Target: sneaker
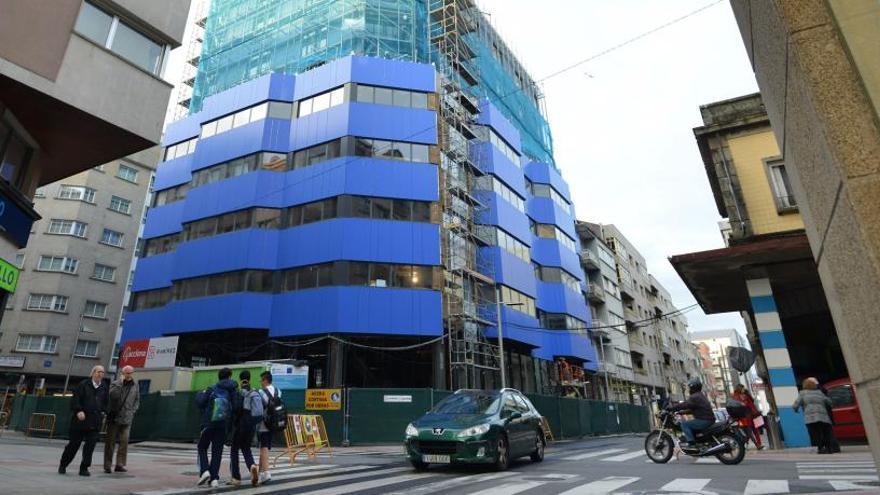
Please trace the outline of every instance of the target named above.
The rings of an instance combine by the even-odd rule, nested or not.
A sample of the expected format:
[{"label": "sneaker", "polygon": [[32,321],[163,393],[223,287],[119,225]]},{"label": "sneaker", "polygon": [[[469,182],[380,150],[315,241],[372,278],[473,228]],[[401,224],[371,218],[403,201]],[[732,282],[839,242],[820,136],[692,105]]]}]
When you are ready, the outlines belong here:
[{"label": "sneaker", "polygon": [[104,471],[106,474],[110,474],[112,472],[110,467],[106,467],[105,465],[104,470]]},{"label": "sneaker", "polygon": [[124,473],[128,471],[127,470],[125,467],[118,465],[117,465],[114,470],[116,472],[120,472]]},{"label": "sneaker", "polygon": [[210,487],[212,488],[216,488],[220,486],[219,482],[220,481],[215,479],[210,482]]},{"label": "sneaker", "polygon": [[58,474],[64,475],[65,473],[66,475],[66,468],[63,466],[59,466],[58,469]]},{"label": "sneaker", "polygon": [[251,480],[252,486],[258,486],[260,481],[259,471],[257,466],[253,464],[250,468]]},{"label": "sneaker", "polygon": [[262,484],[260,485],[269,483],[271,480],[271,475],[267,472],[261,472],[260,474],[260,478],[259,483]]},{"label": "sneaker", "polygon": [[241,480],[233,478],[231,479],[224,484],[227,486],[233,486],[237,487],[241,485]]},{"label": "sneaker", "polygon": [[90,472],[86,469],[80,469],[79,474],[81,476],[87,477],[90,476]]},{"label": "sneaker", "polygon": [[201,475],[198,481],[197,486],[201,486],[208,482],[210,479],[210,474],[207,470],[201,474]]}]

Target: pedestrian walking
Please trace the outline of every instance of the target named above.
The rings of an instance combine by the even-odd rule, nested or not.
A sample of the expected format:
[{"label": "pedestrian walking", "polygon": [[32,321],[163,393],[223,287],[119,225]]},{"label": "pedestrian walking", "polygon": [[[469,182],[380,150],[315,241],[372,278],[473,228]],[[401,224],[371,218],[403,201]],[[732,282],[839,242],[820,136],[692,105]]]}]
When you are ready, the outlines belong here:
[{"label": "pedestrian walking", "polygon": [[269,452],[271,448],[272,435],[280,425],[286,424],[286,413],[281,397],[281,391],[272,385],[272,373],[264,370],[261,374],[261,386],[260,393],[265,413],[264,420],[258,424],[257,429],[258,440],[260,449],[259,456],[259,483],[264,484],[271,481],[271,474],[269,470]]},{"label": "pedestrian walking", "polygon": [[[827,412],[830,419],[831,428],[829,430],[829,438],[828,447],[831,453],[840,453],[841,451],[840,444],[834,433],[833,429],[835,422],[833,412],[833,400],[832,403],[827,404],[826,407]],[[827,389],[821,385],[817,388],[827,397],[829,395]]]},{"label": "pedestrian walking", "polygon": [[127,452],[130,430],[134,416],[139,407],[140,397],[137,383],[133,376],[134,368],[126,365],[122,370],[122,374],[120,378],[110,384],[109,391],[109,404],[107,414],[107,432],[105,440],[104,457],[104,473],[111,473],[115,448],[118,441],[119,448],[116,454],[115,472],[127,472]]},{"label": "pedestrian walking", "polygon": [[[196,395],[196,404],[201,411],[202,415],[200,438],[197,445],[199,469],[200,475],[197,486],[209,483],[211,487],[219,487],[219,473],[224,445],[229,427],[235,413],[234,408],[237,386],[236,382],[230,379],[232,373],[230,369],[224,367],[218,373],[218,383]],[[210,461],[207,453],[210,446],[211,452]]]},{"label": "pedestrian walking", "polygon": [[231,478],[227,485],[238,486],[242,483],[239,462],[239,451],[251,476],[251,484],[256,487],[259,483],[259,468],[255,463],[251,448],[257,425],[262,422],[264,418],[262,398],[258,391],[251,389],[250,382],[251,376],[249,370],[244,370],[239,373],[240,390],[238,396],[240,407],[236,407],[238,413],[234,421],[230,454],[230,468]]},{"label": "pedestrian walking", "polygon": [[69,440],[63,452],[58,469],[58,474],[66,474],[66,469],[76,455],[80,447],[84,442],[79,472],[79,476],[90,476],[88,469],[91,465],[92,457],[102,423],[108,400],[107,388],[103,381],[105,371],[103,367],[99,365],[93,367],[89,378],[82,381],[74,388],[71,403],[72,416],[69,431]]},{"label": "pedestrian walking", "polygon": [[737,384],[733,391],[732,398],[743,403],[749,409],[750,413],[749,417],[743,418],[737,420],[739,425],[745,432],[752,441],[758,450],[763,450],[764,447],[761,436],[755,424],[755,419],[761,415],[757,408],[753,397],[743,384]]},{"label": "pedestrian walking", "polygon": [[830,442],[831,434],[831,419],[828,413],[827,406],[831,404],[831,400],[818,389],[819,381],[813,377],[803,380],[802,389],[793,405],[794,412],[804,409],[805,422],[810,434],[815,439],[818,454],[828,454],[832,453]]}]

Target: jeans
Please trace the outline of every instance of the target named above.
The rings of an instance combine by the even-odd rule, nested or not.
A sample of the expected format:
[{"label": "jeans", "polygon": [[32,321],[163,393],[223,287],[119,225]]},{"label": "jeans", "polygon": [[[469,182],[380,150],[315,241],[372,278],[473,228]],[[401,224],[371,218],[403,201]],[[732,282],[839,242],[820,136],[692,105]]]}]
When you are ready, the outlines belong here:
[{"label": "jeans", "polygon": [[116,460],[116,466],[126,467],[127,463],[127,450],[129,442],[130,425],[122,425],[115,423],[110,423],[107,428],[107,434],[105,439],[104,462],[104,469],[112,469],[114,451],[118,440],[119,445]]},{"label": "jeans", "polygon": [[[211,481],[215,480],[219,480],[219,471],[222,460],[222,453],[226,436],[226,425],[218,427],[214,426],[203,427],[197,446],[198,451],[199,471],[201,473],[209,471]],[[209,446],[211,447],[211,457],[209,464],[207,451]]]},{"label": "jeans", "polygon": [[240,480],[241,478],[238,455],[240,450],[247,469],[249,470],[255,463],[251,448],[254,432],[254,428],[243,429],[238,427],[233,435],[230,457],[230,471],[233,479]]},{"label": "jeans", "polygon": [[66,468],[73,460],[79,450],[80,446],[84,442],[80,467],[81,472],[86,470],[91,466],[93,452],[98,438],[98,431],[94,430],[85,430],[78,428],[70,428],[69,441],[64,450],[60,462],[60,466]]},{"label": "jeans", "polygon": [[695,442],[695,432],[703,430],[712,425],[714,421],[702,419],[691,419],[693,420],[682,421],[680,425],[683,433],[687,441],[691,443]]}]

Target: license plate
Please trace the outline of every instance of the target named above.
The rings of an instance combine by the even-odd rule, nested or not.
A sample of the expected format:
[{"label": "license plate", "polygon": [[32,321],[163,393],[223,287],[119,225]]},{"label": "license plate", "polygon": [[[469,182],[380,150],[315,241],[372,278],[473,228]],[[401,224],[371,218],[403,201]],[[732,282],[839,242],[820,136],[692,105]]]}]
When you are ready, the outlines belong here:
[{"label": "license plate", "polygon": [[451,462],[450,455],[422,455],[422,461],[426,463],[447,463],[447,464]]}]

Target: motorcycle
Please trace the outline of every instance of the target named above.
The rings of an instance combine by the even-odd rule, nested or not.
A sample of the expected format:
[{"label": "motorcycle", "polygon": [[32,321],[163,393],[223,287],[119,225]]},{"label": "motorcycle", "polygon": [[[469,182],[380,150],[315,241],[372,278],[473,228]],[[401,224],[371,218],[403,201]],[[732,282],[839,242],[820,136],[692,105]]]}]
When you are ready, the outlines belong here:
[{"label": "motorcycle", "polygon": [[680,444],[683,439],[678,414],[664,408],[658,415],[659,424],[658,428],[650,432],[645,440],[645,450],[647,455],[653,462],[662,464],[669,462],[673,455],[680,453],[694,457],[707,457],[714,456],[722,463],[728,465],[738,464],[744,459],[746,450],[743,442],[738,432],[738,426],[734,418],[717,422],[705,429],[695,433],[695,445],[691,448],[682,449]]}]

